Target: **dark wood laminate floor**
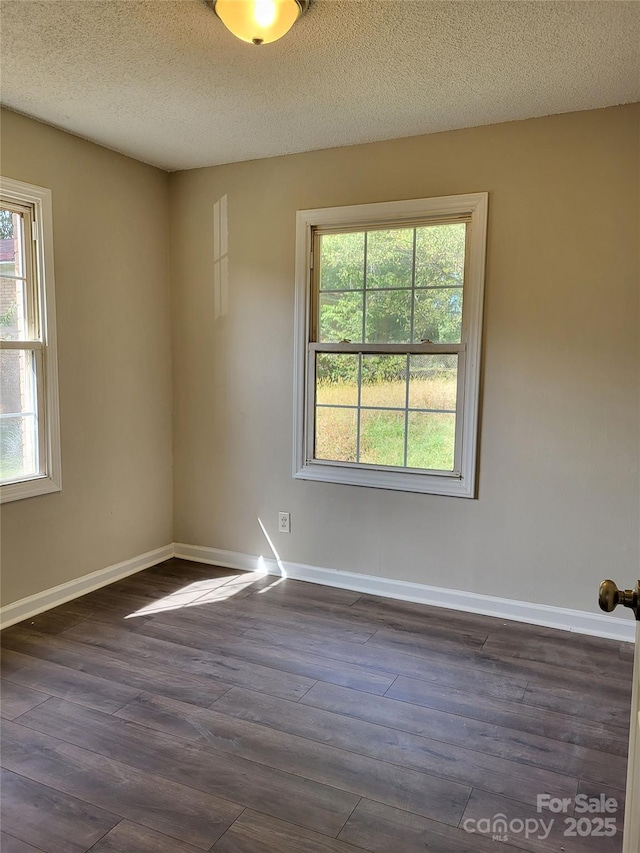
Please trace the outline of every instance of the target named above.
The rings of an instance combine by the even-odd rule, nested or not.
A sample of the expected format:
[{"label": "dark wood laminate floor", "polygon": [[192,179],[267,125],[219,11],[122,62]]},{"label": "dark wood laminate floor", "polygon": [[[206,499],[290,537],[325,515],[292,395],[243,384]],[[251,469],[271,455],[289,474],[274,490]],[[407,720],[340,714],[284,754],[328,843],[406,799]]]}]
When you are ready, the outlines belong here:
[{"label": "dark wood laminate floor", "polygon": [[[5,630],[2,635],[2,828],[0,839],[2,853],[138,853],[210,850],[221,853],[477,853],[490,850],[577,853],[620,852],[632,668],[630,648],[620,643],[271,577],[258,577],[174,559]],[[577,793],[596,798],[602,793],[618,801],[616,835],[566,836]],[[536,811],[539,793],[571,801],[566,815]],[[493,840],[491,819],[501,813],[509,824],[504,841]]]}]

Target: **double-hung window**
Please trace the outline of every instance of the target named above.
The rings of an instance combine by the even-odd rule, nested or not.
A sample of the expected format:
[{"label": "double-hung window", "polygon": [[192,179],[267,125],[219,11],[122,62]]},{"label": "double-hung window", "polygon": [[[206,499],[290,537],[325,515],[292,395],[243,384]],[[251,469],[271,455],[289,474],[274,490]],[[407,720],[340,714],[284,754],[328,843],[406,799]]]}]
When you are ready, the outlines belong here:
[{"label": "double-hung window", "polygon": [[49,190],[6,178],[0,178],[0,499],[4,502],[61,490],[53,265],[51,194]]},{"label": "double-hung window", "polygon": [[295,420],[294,477],[373,487],[467,497],[475,497],[477,431],[487,209],[487,193],[304,211],[297,216]]}]

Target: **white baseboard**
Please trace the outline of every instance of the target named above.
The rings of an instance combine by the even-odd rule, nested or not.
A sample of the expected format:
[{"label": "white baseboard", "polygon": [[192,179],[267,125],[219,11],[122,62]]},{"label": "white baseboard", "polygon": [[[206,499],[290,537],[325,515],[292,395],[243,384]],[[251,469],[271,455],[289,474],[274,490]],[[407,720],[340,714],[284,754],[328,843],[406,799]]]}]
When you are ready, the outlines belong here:
[{"label": "white baseboard", "polygon": [[173,543],[46,590],[0,608],[0,627],[4,628],[173,557],[244,571],[263,571],[280,576],[282,568],[290,578],[374,595],[485,615],[628,642],[635,642],[635,621],[630,617],[601,614],[490,596],[450,589],[290,562],[278,564],[275,560],[214,548],[177,543]]},{"label": "white baseboard", "polygon": [[4,628],[26,619],[130,575],[150,567],[174,556],[174,545],[169,544],[125,561],[115,564],[14,602],[0,609],[0,628]]},{"label": "white baseboard", "polygon": [[[465,592],[457,590],[283,561],[281,565],[289,578],[395,599],[398,599],[559,629],[578,633],[630,642],[635,641],[635,620],[629,616],[608,615]],[[281,571],[275,560],[214,548],[174,543],[175,556],[193,561],[247,571],[266,570],[269,574],[280,575]]]}]

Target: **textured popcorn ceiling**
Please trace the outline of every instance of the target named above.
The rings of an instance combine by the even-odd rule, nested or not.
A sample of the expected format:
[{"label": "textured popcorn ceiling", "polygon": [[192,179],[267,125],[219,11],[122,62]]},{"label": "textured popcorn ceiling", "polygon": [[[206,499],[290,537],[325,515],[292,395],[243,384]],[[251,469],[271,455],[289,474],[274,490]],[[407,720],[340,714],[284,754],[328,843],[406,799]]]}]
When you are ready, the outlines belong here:
[{"label": "textured popcorn ceiling", "polygon": [[599,107],[640,100],[640,2],[558,2],[407,0],[313,0],[308,12],[282,41],[259,48],[237,41],[199,0],[2,0],[2,101],[6,106],[170,171]]}]

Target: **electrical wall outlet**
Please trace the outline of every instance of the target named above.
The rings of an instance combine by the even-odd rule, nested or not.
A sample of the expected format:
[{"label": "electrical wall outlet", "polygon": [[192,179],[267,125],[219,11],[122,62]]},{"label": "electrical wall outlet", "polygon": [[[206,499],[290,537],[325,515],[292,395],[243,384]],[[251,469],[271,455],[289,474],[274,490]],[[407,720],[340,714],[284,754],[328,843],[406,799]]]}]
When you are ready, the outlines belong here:
[{"label": "electrical wall outlet", "polygon": [[278,512],[278,529],[280,533],[290,533],[290,512]]}]

